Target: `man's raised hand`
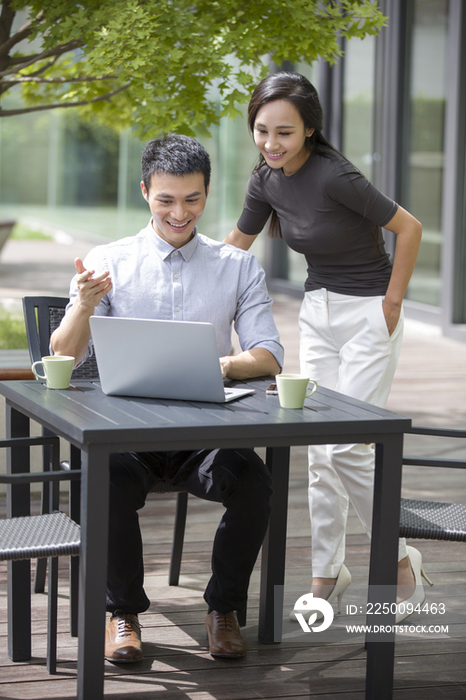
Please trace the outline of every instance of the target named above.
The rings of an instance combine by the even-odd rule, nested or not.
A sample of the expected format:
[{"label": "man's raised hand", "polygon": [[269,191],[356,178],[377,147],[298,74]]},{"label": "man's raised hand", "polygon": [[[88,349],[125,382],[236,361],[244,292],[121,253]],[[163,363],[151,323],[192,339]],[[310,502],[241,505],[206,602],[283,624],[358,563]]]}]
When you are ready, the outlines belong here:
[{"label": "man's raised hand", "polygon": [[84,266],[81,258],[75,258],[75,264],[77,275],[78,299],[81,305],[95,308],[106,294],[110,291],[112,284],[108,270],[96,276],[94,270],[87,270]]}]

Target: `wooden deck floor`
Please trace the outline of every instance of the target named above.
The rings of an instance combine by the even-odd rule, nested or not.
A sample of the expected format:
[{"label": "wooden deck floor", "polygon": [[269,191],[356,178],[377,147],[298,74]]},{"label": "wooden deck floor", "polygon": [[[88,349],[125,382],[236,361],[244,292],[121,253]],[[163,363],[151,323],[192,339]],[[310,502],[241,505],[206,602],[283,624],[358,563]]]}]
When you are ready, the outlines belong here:
[{"label": "wooden deck floor", "polygon": [[[190,497],[180,587],[168,587],[167,580],[174,508],[174,498],[152,496],[141,516],[145,546],[146,588],[153,605],[142,618],[145,659],[129,667],[105,664],[105,696],[112,699],[223,700],[273,699],[360,700],[364,697],[365,655],[363,644],[344,635],[334,644],[320,644],[316,634],[311,644],[305,634],[285,640],[281,645],[263,646],[257,640],[259,572],[257,566],[251,582],[247,625],[244,632],[250,652],[241,660],[214,660],[207,652],[204,626],[205,606],[201,596],[209,577],[211,544],[222,507]],[[427,590],[428,602],[445,603],[450,610],[455,610],[452,640],[440,634],[427,640],[420,634],[400,638],[396,645],[395,700],[453,700],[466,697],[465,617],[466,601],[466,544],[419,541],[411,543],[422,551],[426,570],[435,585]],[[465,426],[466,413],[466,346],[434,336],[421,336],[415,328],[407,333],[389,408],[414,418],[416,423]],[[58,673],[51,678],[45,670],[46,595],[33,595],[33,660],[27,663],[13,663],[8,660],[6,644],[6,565],[0,565],[0,697],[14,699],[75,698],[77,642],[68,635],[67,561],[62,560],[60,581]],[[310,578],[310,538],[306,488],[306,456],[303,447],[292,450],[286,588],[307,592]],[[403,486],[404,495],[466,502],[466,474],[413,468],[405,471]],[[353,576],[353,583],[342,602],[351,602],[352,592],[367,583],[369,543],[354,512],[350,510],[346,563]],[[276,305],[276,315],[287,350],[287,371],[298,368],[294,333],[298,304],[279,298]],[[429,452],[458,450],[436,443],[425,448]],[[350,616],[341,616],[338,623],[353,622]]]},{"label": "wooden deck floor", "polygon": [[[343,634],[341,643],[311,646],[307,641],[285,641],[281,645],[265,646],[257,642],[258,571],[253,572],[247,625],[244,632],[249,648],[248,656],[240,661],[213,660],[207,652],[203,621],[205,613],[202,593],[209,577],[209,556],[213,535],[221,510],[218,506],[191,497],[180,587],[168,587],[167,580],[173,510],[173,498],[153,496],[143,512],[142,521],[145,543],[146,587],[153,605],[142,617],[145,659],[132,667],[106,664],[105,695],[109,698],[157,698],[173,700],[241,700],[261,698],[332,698],[358,700],[364,698],[365,652],[361,642],[345,641]],[[5,566],[0,569],[0,698],[74,698],[76,690],[76,640],[69,637],[67,572],[65,559],[61,569],[59,616],[59,662],[57,676],[48,676],[45,666],[46,595],[33,595],[33,660],[28,663],[11,663],[6,653]],[[466,693],[464,635],[456,640],[444,639],[401,641],[396,646],[395,699],[464,698]],[[302,450],[295,450],[291,485],[287,561],[287,586],[306,592],[310,576],[310,541],[302,466],[305,456]],[[428,599],[466,604],[466,568],[464,544],[423,542],[418,544],[435,587],[427,591]],[[353,586],[363,586],[367,579],[368,543],[355,516],[351,513],[346,563],[353,575]]]}]

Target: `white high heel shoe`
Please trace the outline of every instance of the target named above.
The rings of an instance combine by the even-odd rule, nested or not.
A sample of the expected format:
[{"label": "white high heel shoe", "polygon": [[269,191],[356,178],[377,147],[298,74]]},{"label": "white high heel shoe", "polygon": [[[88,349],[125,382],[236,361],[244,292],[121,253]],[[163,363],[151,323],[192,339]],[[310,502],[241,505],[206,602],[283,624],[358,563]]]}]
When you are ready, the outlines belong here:
[{"label": "white high heel shoe", "polygon": [[[352,580],[351,574],[345,565],[343,564],[341,568],[334,587],[326,600],[330,603],[336,598],[338,599],[337,608],[339,614],[341,611],[341,603],[342,597]],[[302,608],[304,609],[295,609],[290,612],[289,619],[293,621],[298,621],[294,613],[299,613],[305,616],[310,610]],[[319,611],[313,611],[317,614],[316,621],[323,618],[323,614]]]},{"label": "white high heel shoe", "polygon": [[410,563],[415,579],[415,589],[412,595],[407,599],[397,604],[396,621],[397,624],[410,615],[415,607],[422,604],[426,598],[421,576],[422,576],[431,587],[434,583],[429,579],[424,570],[422,563],[422,555],[418,550],[411,546],[407,546],[407,550]]}]

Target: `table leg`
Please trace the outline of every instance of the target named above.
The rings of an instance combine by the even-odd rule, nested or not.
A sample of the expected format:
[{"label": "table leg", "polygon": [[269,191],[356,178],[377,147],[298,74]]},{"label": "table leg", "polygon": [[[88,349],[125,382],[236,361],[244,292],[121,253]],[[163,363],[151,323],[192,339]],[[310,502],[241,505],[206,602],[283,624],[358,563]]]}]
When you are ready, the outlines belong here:
[{"label": "table leg", "polygon": [[[70,557],[70,635],[74,637],[78,637],[78,608],[79,586],[79,557]],[[80,522],[81,492],[81,483],[78,481],[71,481],[69,493],[69,512],[71,519]],[[69,461],[71,470],[75,469],[77,470],[81,468],[81,452],[74,445],[70,445],[70,459]]]},{"label": "table leg", "polygon": [[268,528],[262,549],[259,617],[259,641],[264,644],[272,644],[281,641],[282,632],[283,600],[285,568],[287,517],[289,478],[290,447],[276,447],[266,449],[266,463],[272,475],[274,492],[272,502],[272,510]]},{"label": "table leg", "polygon": [[89,446],[88,450],[81,453],[82,482],[81,487],[81,557],[79,573],[78,638],[78,700],[101,700],[103,695],[105,614],[107,566],[109,473],[108,467],[110,446]]},{"label": "table leg", "polygon": [[[402,465],[403,434],[388,435],[381,443],[376,445],[376,456],[373,517],[370,562],[368,602],[374,605],[386,603],[391,604],[396,602],[397,565]],[[391,700],[393,691],[394,653],[395,636],[394,632],[383,635],[383,641],[375,634],[366,635],[367,658],[366,675],[366,700]],[[383,625],[393,626],[395,622],[395,613],[380,615],[378,622]],[[366,625],[374,625],[374,615],[367,615]]]},{"label": "table leg", "polygon": [[[8,637],[8,655],[12,661],[23,661],[31,659],[31,560],[7,561]],[[7,517],[16,517],[30,515],[30,484],[24,484],[7,487]],[[28,418],[6,403],[6,437],[29,437],[30,426]],[[24,472],[28,472],[30,468],[30,448],[18,446],[10,449],[7,461],[7,473],[11,474]]]}]

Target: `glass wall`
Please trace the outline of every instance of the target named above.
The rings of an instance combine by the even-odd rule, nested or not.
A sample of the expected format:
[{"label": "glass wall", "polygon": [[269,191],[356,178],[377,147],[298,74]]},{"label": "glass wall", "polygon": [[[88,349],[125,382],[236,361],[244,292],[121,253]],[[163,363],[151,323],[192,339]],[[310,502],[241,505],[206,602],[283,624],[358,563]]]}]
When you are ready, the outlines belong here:
[{"label": "glass wall", "polygon": [[[125,150],[121,148],[123,140],[113,129],[82,123],[72,110],[57,110],[49,112],[28,114],[0,120],[0,215],[22,220],[32,227],[63,231],[78,238],[117,238],[133,233],[148,222],[148,208],[140,193],[139,180],[139,164],[141,145],[130,138]],[[125,165],[124,173],[121,165],[123,157]],[[125,192],[118,192],[123,187]]]},{"label": "glass wall", "polygon": [[434,306],[441,306],[441,278],[440,269],[442,249],[442,189],[444,158],[444,138],[447,34],[448,26],[448,0],[414,0],[411,40],[409,126],[409,150],[402,204],[423,223],[423,236],[419,256],[406,298]]},{"label": "glass wall", "polygon": [[343,93],[342,97],[343,107],[342,142],[342,152],[368,179],[372,179],[373,147],[373,112],[374,90],[375,60],[375,37],[369,36],[362,40],[354,40],[346,43],[345,47],[343,77]]},{"label": "glass wall", "polygon": [[[207,149],[212,159],[212,180],[206,209],[200,224],[200,230],[210,237],[221,240],[234,228],[242,210],[247,182],[257,161],[258,155],[253,139],[248,130],[246,116],[246,106],[242,106],[241,111],[243,116],[234,120],[228,119],[222,119],[219,125],[211,128],[211,138],[207,139],[203,138],[199,139]],[[254,251],[258,257],[263,257],[261,240],[254,244]]]},{"label": "glass wall", "polygon": [[[2,215],[59,228],[74,235],[113,239],[134,234],[148,222],[149,211],[140,191],[140,156],[144,144],[127,132],[118,133],[107,127],[82,122],[73,110],[58,110],[50,112],[29,114],[1,120],[0,127],[0,210]],[[219,126],[213,127],[211,138],[200,138],[212,157],[212,180],[210,194],[200,230],[213,238],[222,239],[234,226],[241,212],[247,180],[254,166],[257,154],[244,117],[234,120],[224,119]]]}]

